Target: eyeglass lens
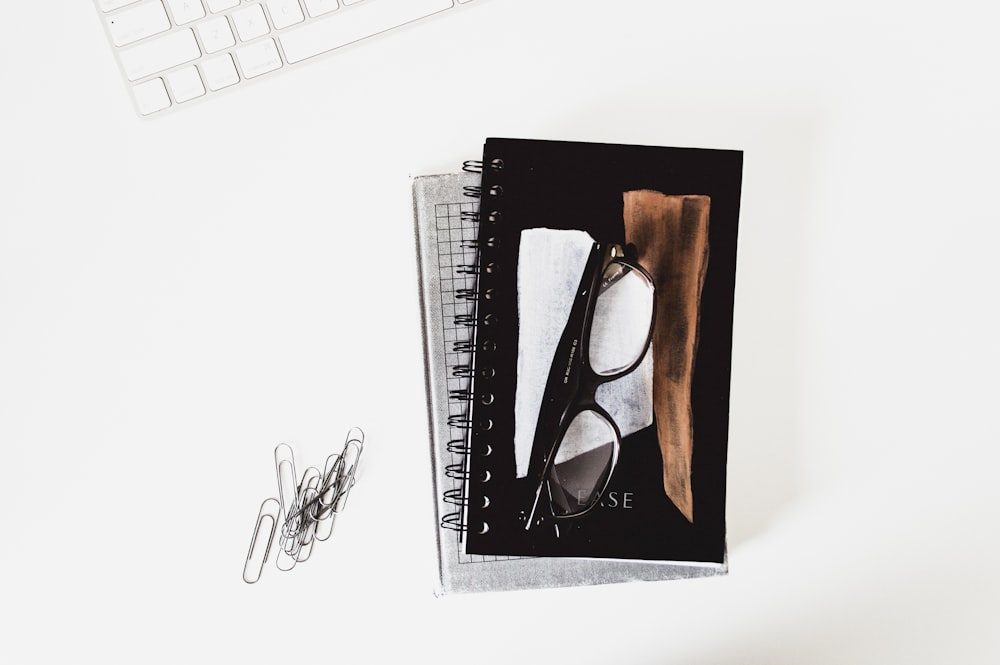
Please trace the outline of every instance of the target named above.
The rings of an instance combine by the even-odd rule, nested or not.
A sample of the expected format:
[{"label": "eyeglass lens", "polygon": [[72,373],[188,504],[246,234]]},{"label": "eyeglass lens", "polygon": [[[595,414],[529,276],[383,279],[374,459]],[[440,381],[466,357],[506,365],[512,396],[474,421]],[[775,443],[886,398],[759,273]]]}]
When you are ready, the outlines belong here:
[{"label": "eyeglass lens", "polygon": [[653,289],[644,275],[624,264],[613,262],[607,266],[601,279],[598,296],[596,300],[588,350],[591,367],[595,373],[606,376],[618,373],[637,362],[645,352],[653,303]]},{"label": "eyeglass lens", "polygon": [[604,417],[595,411],[585,410],[576,415],[570,424],[557,451],[549,477],[549,487],[552,507],[555,515],[568,516],[583,512],[592,506],[604,488],[611,471],[615,453],[616,435],[613,427]]}]

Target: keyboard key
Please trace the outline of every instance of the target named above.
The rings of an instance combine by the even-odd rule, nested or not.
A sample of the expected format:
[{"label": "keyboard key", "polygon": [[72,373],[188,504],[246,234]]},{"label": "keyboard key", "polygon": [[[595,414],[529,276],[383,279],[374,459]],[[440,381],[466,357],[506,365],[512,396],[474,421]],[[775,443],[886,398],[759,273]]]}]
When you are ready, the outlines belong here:
[{"label": "keyboard key", "polygon": [[170,73],[166,77],[173,93],[174,98],[179,104],[201,96],[206,92],[196,66],[191,66]]},{"label": "keyboard key", "polygon": [[165,0],[170,7],[174,20],[177,25],[183,25],[204,17],[205,11],[200,0]]},{"label": "keyboard key", "polygon": [[216,13],[224,11],[227,9],[238,6],[240,4],[240,0],[207,0],[208,8],[212,13]]},{"label": "keyboard key", "polygon": [[177,31],[133,47],[120,52],[120,60],[127,78],[131,81],[135,81],[148,75],[156,73],[198,58],[201,54],[192,30],[188,28]]},{"label": "keyboard key", "polygon": [[156,78],[138,85],[133,88],[133,92],[139,110],[142,115],[148,115],[169,107],[171,103],[163,82],[161,78]]},{"label": "keyboard key", "polygon": [[198,32],[203,46],[207,54],[212,54],[235,45],[236,41],[231,29],[228,19],[224,16],[212,18],[205,22],[198,25]]},{"label": "keyboard key", "polygon": [[232,14],[232,18],[238,34],[242,41],[248,41],[267,34],[270,30],[261,4],[255,4],[237,11]]},{"label": "keyboard key", "polygon": [[338,4],[337,0],[305,0],[306,9],[311,17],[316,17],[321,15],[338,9]]},{"label": "keyboard key", "polygon": [[279,30],[303,21],[304,17],[301,9],[297,0],[267,0],[267,5],[274,28]]},{"label": "keyboard key", "polygon": [[103,12],[109,12],[136,2],[139,0],[99,0],[98,5]]},{"label": "keyboard key", "polygon": [[206,83],[211,91],[216,91],[235,84],[239,82],[239,76],[231,55],[227,53],[217,57],[205,60],[201,64]]},{"label": "keyboard key", "polygon": [[250,79],[277,69],[282,66],[282,62],[273,39],[267,39],[236,50],[236,55],[245,78]]},{"label": "keyboard key", "polygon": [[377,0],[356,7],[335,16],[305,24],[282,34],[280,40],[288,62],[294,63],[416,19],[453,7],[453,0]]},{"label": "keyboard key", "polygon": [[124,46],[167,30],[171,27],[165,10],[160,0],[155,0],[120,12],[110,17],[107,21],[113,42],[117,46]]}]

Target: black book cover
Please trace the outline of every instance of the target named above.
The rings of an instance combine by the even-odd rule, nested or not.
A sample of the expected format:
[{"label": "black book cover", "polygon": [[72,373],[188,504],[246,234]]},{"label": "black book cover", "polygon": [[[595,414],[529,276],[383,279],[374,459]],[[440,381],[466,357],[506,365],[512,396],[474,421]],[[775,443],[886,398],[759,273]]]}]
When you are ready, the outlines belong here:
[{"label": "black book cover", "polygon": [[[736,252],[742,168],[741,151],[488,138],[484,148],[481,190],[477,301],[473,368],[468,503],[468,553],[483,554],[593,557],[723,563],[725,555],[725,491]],[[560,459],[570,437],[581,435],[565,405],[565,387],[578,364],[592,364],[568,322],[553,357],[541,413],[563,413],[561,422],[551,430],[524,421],[535,433],[528,473],[515,462],[515,394],[518,388],[519,354],[531,349],[535,341],[520,334],[519,260],[523,231],[540,228],[585,231],[595,243],[587,266],[595,266],[595,253],[613,256],[618,247],[655,290],[646,348],[652,388],[638,397],[651,403],[652,422],[591,453],[605,456],[605,470],[591,478],[596,489],[590,494],[572,483],[570,463]],[[588,295],[586,269],[574,297],[582,317],[587,299],[611,302],[597,287]],[[598,405],[588,416],[610,432],[619,425]],[[560,492],[580,501],[579,515],[561,505]],[[535,266],[534,282],[545,281]],[[557,252],[552,260],[554,272],[561,258]],[[588,340],[593,322],[582,335]]]}]

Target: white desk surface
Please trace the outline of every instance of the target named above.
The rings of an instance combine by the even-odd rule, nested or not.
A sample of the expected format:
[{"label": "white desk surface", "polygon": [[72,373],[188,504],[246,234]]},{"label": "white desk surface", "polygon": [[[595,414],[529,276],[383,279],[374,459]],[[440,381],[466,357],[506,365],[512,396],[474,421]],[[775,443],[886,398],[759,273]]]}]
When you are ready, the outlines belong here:
[{"label": "white desk surface", "polygon": [[[343,51],[206,103],[147,122],[135,117],[91,1],[4,3],[5,39],[0,42],[0,447],[0,626],[3,663],[530,662],[738,665],[800,663],[995,663],[1000,660],[997,466],[1000,461],[996,251],[1000,247],[997,11],[982,3],[833,2],[816,9],[792,2],[618,2],[616,15],[570,0],[479,0],[472,8]],[[487,135],[742,149],[745,153],[733,370],[728,509],[731,574],[724,578],[436,598],[433,512],[409,177],[451,171],[478,152]],[[255,587],[239,576],[257,506],[274,491],[271,450],[285,440],[305,459],[320,462],[355,424],[368,433],[359,484],[333,538],[288,575],[269,568]]]}]

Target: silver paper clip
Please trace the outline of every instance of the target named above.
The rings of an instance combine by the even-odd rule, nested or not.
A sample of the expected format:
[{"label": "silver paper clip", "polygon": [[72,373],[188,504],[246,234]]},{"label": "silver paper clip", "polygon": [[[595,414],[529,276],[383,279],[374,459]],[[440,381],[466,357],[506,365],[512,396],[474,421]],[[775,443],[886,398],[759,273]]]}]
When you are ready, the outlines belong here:
[{"label": "silver paper clip", "polygon": [[356,481],[356,473],[364,442],[364,435],[361,429],[355,427],[349,431],[341,452],[328,457],[322,474],[316,467],[307,467],[297,484],[293,451],[288,444],[282,443],[275,448],[274,455],[279,498],[269,498],[261,505],[244,568],[243,580],[251,585],[260,578],[264,566],[269,559],[274,537],[280,525],[276,566],[279,570],[290,570],[298,563],[308,560],[316,541],[326,541],[332,533],[335,517],[345,510],[348,496]]},{"label": "silver paper clip", "polygon": [[251,585],[258,580],[268,559],[279,518],[280,506],[278,500],[269,497],[261,505],[243,572],[243,580]]}]

